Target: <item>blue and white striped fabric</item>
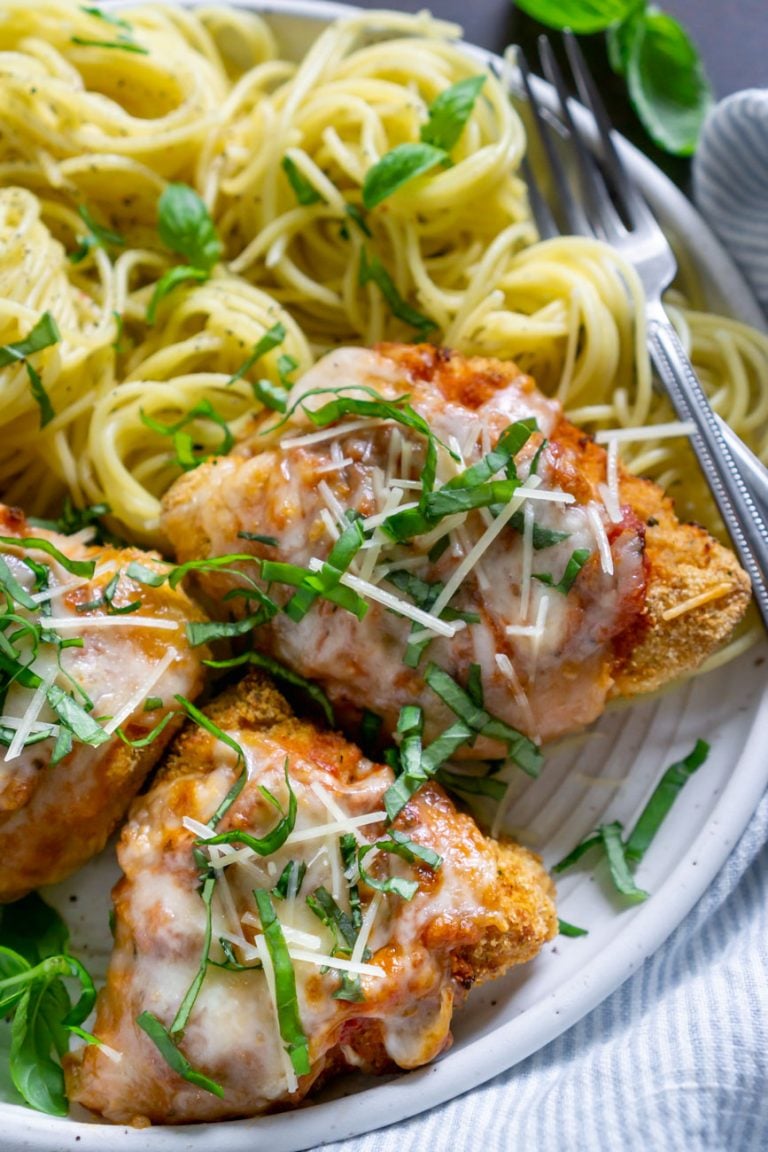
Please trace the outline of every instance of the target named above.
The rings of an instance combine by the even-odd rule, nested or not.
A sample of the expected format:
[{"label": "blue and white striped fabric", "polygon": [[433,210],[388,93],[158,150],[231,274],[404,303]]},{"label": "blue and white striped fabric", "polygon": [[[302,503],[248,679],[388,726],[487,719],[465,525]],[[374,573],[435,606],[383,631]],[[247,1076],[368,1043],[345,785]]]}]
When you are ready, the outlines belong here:
[{"label": "blue and white striped fabric", "polygon": [[[362,1137],[326,1145],[326,1152],[674,1152],[767,1152],[768,1140],[768,795],[714,884],[664,946],[631,979],[577,1025],[530,1058],[471,1093],[406,1122]],[[726,99],[710,114],[694,169],[697,205],[736,260],[768,313],[768,91],[751,90]]]},{"label": "blue and white striped fabric", "polygon": [[716,105],[707,118],[694,164],[694,191],[698,208],[734,258],[752,287],[764,310],[768,314],[768,89],[748,89],[734,94]]},{"label": "blue and white striped fabric", "polygon": [[768,1147],[768,797],[764,798],[743,838],[708,892],[667,942],[638,973],[581,1022],[532,1057],[473,1092],[407,1122],[359,1138],[326,1145],[326,1152],[625,1152],[765,1152]]}]

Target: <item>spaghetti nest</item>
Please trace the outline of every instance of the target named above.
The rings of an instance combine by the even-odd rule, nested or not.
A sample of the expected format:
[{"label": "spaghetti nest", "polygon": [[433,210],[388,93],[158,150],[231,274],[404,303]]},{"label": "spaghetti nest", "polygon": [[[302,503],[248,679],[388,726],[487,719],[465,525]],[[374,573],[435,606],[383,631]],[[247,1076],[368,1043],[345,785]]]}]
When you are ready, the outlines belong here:
[{"label": "spaghetti nest", "polygon": [[[378,13],[346,19],[324,29],[297,63],[257,14],[220,8],[140,7],[116,14],[59,0],[2,0],[0,7],[0,79],[5,97],[0,126],[0,346],[17,348],[0,361],[0,474],[2,498],[37,514],[55,512],[67,495],[75,504],[106,503],[123,534],[141,543],[158,544],[159,498],[181,470],[245,435],[259,406],[260,382],[283,389],[328,347],[425,336],[463,352],[514,359],[579,422],[606,428],[662,423],[672,414],[651,387],[636,277],[614,252],[597,242],[567,237],[538,244],[519,167],[525,148],[525,133],[504,85],[488,72],[447,161],[404,183],[368,211],[363,204],[366,176],[377,162],[402,145],[416,144],[438,97],[480,69],[454,42],[459,29],[428,17]],[[715,407],[765,459],[768,455],[768,339],[741,324],[692,310],[680,299],[674,314]],[[158,201],[169,184],[187,184],[203,198],[220,240],[220,261],[158,295],[158,285],[180,261],[158,232]],[[680,441],[644,439],[627,462],[672,489],[682,516],[717,523],[688,450]],[[26,354],[24,341],[47,312],[59,337]],[[181,428],[193,453],[178,451]]]}]

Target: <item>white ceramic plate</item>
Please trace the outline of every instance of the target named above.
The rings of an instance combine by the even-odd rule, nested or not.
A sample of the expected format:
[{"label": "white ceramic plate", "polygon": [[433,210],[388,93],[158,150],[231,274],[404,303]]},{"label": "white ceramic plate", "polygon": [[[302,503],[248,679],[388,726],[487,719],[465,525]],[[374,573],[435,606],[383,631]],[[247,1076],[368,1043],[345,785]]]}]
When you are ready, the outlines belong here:
[{"label": "white ceramic plate", "polygon": [[[612,891],[602,870],[574,872],[559,883],[561,918],[589,927],[589,936],[577,939],[558,938],[531,964],[473,995],[455,1021],[455,1043],[449,1054],[428,1068],[387,1080],[350,1081],[299,1111],[244,1122],[144,1130],[98,1125],[81,1112],[66,1120],[54,1119],[10,1103],[5,1054],[0,1050],[0,1139],[4,1152],[47,1152],[77,1148],[79,1152],[247,1152],[262,1146],[273,1152],[294,1152],[398,1122],[469,1090],[528,1056],[573,1024],[628,978],[676,927],[711,882],[746,825],[768,781],[768,693],[764,692],[763,644],[724,669],[696,679],[656,699],[616,706],[585,736],[574,739],[549,756],[543,776],[534,783],[521,776],[507,823],[551,865],[603,820],[619,819],[631,827],[665,766],[689,752],[698,736],[711,742],[712,752],[672,811],[637,873],[638,883],[653,894],[647,902],[627,910]],[[761,316],[739,273],[685,198],[647,159],[628,146],[628,159],[646,194],[669,228],[694,255],[712,306],[759,325]],[[97,974],[104,971],[108,952],[107,909],[116,866],[109,850],[74,879],[47,894],[65,915],[73,933],[73,946]],[[269,17],[284,48],[300,55],[316,35],[321,22],[350,12],[340,4],[285,1],[251,5]],[[484,64],[494,57],[468,45],[467,50]]]}]

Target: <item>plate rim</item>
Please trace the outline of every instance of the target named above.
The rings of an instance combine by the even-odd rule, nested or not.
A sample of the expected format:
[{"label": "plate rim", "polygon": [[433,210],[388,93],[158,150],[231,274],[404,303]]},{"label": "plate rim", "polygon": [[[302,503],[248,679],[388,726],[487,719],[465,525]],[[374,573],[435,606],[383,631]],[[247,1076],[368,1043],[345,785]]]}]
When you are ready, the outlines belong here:
[{"label": "plate rim", "polygon": [[[191,1152],[216,1152],[218,1134],[232,1152],[250,1150],[260,1136],[272,1152],[294,1152],[368,1133],[405,1121],[462,1095],[515,1066],[556,1039],[616,991],[670,936],[710,886],[746,828],[768,784],[768,763],[760,755],[768,730],[768,692],[764,689],[740,756],[729,781],[685,855],[654,894],[654,902],[623,912],[622,948],[610,949],[590,964],[591,984],[585,989],[583,973],[579,969],[551,995],[437,1062],[342,1098],[268,1116],[210,1124],[157,1126],[145,1129],[49,1116],[16,1104],[0,1102],[5,1140],[19,1141],[4,1145],[6,1152],[45,1152],[76,1141],[82,1152]],[[693,204],[647,156],[622,137],[621,147],[650,204],[679,227],[682,240],[696,240],[695,264],[711,276],[716,267],[724,302],[733,316],[765,331],[766,320],[744,276]],[[386,11],[386,7],[367,9],[333,0],[230,0],[231,5],[266,15],[297,17],[319,25],[347,16]],[[457,45],[482,65],[504,63],[496,53],[461,39]],[[534,76],[538,96],[552,104],[550,85]],[[130,8],[142,0],[105,0],[104,9]],[[167,7],[195,7],[201,0],[159,0]],[[507,1056],[504,1043],[509,1031],[517,1034],[514,1058]],[[589,131],[591,118],[584,108],[575,111]],[[710,855],[701,850],[715,837],[719,843]]]}]

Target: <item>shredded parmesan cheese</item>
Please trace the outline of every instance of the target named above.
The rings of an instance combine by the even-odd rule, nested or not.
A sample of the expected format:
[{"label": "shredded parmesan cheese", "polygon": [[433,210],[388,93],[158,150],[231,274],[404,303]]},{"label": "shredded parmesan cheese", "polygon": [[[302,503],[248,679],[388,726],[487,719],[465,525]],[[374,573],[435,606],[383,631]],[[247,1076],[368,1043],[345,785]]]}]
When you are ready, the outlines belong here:
[{"label": "shredded parmesan cheese", "polygon": [[376,891],[364,914],[359,932],[356,939],[350,958],[350,962],[356,964],[360,963],[367,947],[383,897],[381,892]]},{"label": "shredded parmesan cheese", "polygon": [[594,533],[601,561],[603,572],[609,575],[613,575],[614,569],[613,556],[599,509],[593,502],[586,507],[586,512]]},{"label": "shredded parmesan cheese", "polygon": [[733,589],[733,585],[729,582],[723,581],[700,593],[664,611],[661,618],[665,621],[670,621],[686,613],[729,594]]},{"label": "shredded parmesan cheese", "polygon": [[170,647],[161,659],[150,671],[148,676],[134,691],[108,723],[104,725],[104,730],[109,734],[114,733],[133,713],[148,696],[170,666],[176,657],[176,650]]},{"label": "shredded parmesan cheese", "polygon": [[133,615],[92,616],[84,614],[76,617],[46,617],[45,622],[46,628],[57,632],[89,630],[97,628],[143,627],[151,629],[170,630],[178,630],[180,626],[178,621],[165,618]]}]

